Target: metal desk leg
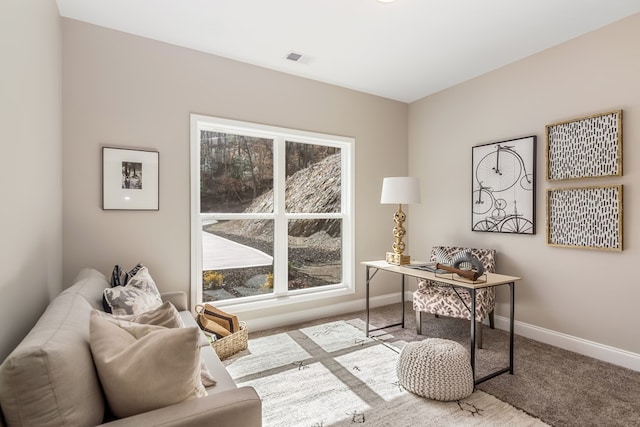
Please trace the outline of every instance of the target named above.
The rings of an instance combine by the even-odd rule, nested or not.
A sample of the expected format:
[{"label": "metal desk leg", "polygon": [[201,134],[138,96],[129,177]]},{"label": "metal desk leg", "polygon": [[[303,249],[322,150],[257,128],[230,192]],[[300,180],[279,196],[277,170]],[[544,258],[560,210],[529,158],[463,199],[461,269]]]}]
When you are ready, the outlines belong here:
[{"label": "metal desk leg", "polygon": [[402,274],[402,288],[401,299],[402,305],[401,303],[402,314],[401,327],[405,329],[405,302],[404,298],[405,294],[405,276],[406,275]]},{"label": "metal desk leg", "polygon": [[365,296],[366,304],[366,314],[365,337],[369,337],[370,308],[369,304],[370,296],[370,267],[366,265],[366,298]]},{"label": "metal desk leg", "polygon": [[514,311],[515,313],[514,307],[515,297],[514,293],[515,291],[514,282],[509,283],[510,293],[510,339],[509,362],[509,373],[513,375],[514,369]]},{"label": "metal desk leg", "polygon": [[[404,275],[402,275],[402,319],[401,323],[396,323],[383,326],[375,328],[370,328],[370,283],[376,274],[380,270],[374,267],[367,266],[366,267],[366,294],[365,298],[366,310],[366,315],[365,336],[368,337],[370,333],[376,331],[396,326],[401,326],[404,328],[405,324],[404,305],[405,279]],[[370,272],[370,268],[374,268],[373,274]]]},{"label": "metal desk leg", "polygon": [[475,317],[476,309],[476,289],[472,287],[469,291],[471,299],[471,329],[470,356],[471,360],[472,376],[474,383],[474,388],[475,390],[476,370],[476,351],[475,347],[476,337],[476,315]]},{"label": "metal desk leg", "polygon": [[[476,380],[475,379],[475,361],[474,340],[472,336],[471,362],[475,385],[507,372],[513,375],[514,369],[514,331],[515,293],[515,282],[508,283],[510,290],[510,310],[509,345],[509,367],[503,368]],[[474,330],[472,325],[472,335]]]}]

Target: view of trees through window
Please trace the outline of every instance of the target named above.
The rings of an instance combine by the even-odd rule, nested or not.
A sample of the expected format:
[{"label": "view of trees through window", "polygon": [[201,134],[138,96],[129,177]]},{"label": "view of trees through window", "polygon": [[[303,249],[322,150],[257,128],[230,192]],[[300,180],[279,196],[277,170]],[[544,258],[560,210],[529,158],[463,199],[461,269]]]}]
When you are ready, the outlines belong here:
[{"label": "view of trees through window", "polygon": [[[287,140],[280,143],[274,139],[206,130],[200,130],[200,197],[202,228],[202,267],[203,301],[216,301],[278,292],[283,293],[322,286],[342,283],[342,220],[338,215],[341,211],[341,184],[342,163],[340,147]],[[284,170],[280,171],[275,163],[284,156]],[[274,271],[286,272],[286,278],[277,277]],[[273,269],[276,262],[282,262],[282,269]],[[283,198],[280,209],[273,205]],[[277,238],[281,242],[282,250],[278,251]],[[277,194],[277,188],[284,189],[284,194]]]}]

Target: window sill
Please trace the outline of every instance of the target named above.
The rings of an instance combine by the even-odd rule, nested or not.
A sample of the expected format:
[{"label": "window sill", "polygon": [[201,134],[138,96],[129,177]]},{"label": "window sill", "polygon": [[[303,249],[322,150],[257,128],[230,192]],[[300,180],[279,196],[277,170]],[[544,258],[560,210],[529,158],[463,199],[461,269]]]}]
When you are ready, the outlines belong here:
[{"label": "window sill", "polygon": [[285,306],[313,301],[317,301],[341,296],[354,294],[355,290],[352,286],[338,285],[338,287],[321,291],[316,291],[291,295],[273,295],[266,297],[262,296],[259,300],[238,302],[234,300],[226,300],[210,302],[217,307],[224,308],[225,311],[233,312],[234,314],[248,312]]}]

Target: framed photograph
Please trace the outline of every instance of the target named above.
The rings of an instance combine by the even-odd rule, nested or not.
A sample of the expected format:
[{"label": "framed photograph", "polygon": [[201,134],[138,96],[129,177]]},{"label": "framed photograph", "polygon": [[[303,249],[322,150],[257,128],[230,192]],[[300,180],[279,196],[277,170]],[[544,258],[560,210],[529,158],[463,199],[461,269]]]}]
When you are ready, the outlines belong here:
[{"label": "framed photograph", "polygon": [[102,210],[159,210],[159,152],[153,151],[103,147],[102,152],[102,166],[103,178],[102,183],[103,203]]},{"label": "framed photograph", "polygon": [[609,112],[552,124],[546,126],[546,143],[547,180],[551,181],[611,176],[622,176],[622,110]]},{"label": "framed photograph", "polygon": [[553,246],[583,248],[616,251],[623,251],[623,185],[612,185],[610,186],[597,186],[573,188],[559,188],[547,190],[547,244]]},{"label": "framed photograph", "polygon": [[535,182],[536,136],[529,136],[520,138],[508,140],[476,146],[472,147],[472,231],[526,234],[535,234]]}]

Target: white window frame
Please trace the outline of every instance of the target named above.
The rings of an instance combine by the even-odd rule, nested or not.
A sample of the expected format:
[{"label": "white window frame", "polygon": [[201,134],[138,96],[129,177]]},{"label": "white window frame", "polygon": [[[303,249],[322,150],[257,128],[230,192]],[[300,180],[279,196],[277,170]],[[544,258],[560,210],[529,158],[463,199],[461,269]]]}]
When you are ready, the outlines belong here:
[{"label": "white window frame", "polygon": [[[273,293],[256,296],[217,301],[215,305],[234,312],[242,312],[351,294],[355,292],[354,282],[355,244],[354,210],[355,142],[354,138],[297,130],[194,114],[191,114],[191,151],[191,300],[192,306],[202,303],[202,219],[200,201],[200,130],[209,130],[226,133],[235,133],[274,140],[274,212],[264,214],[209,214],[209,217],[224,219],[274,219],[274,277],[276,281]],[[285,164],[285,141],[290,141],[339,147],[341,154],[341,211],[337,213],[286,213],[284,200],[285,180],[277,177],[281,174],[284,178]],[[287,291],[287,279],[288,239],[277,236],[288,236],[288,219],[312,219],[315,218],[334,218],[342,220],[342,283],[300,290]]]}]

